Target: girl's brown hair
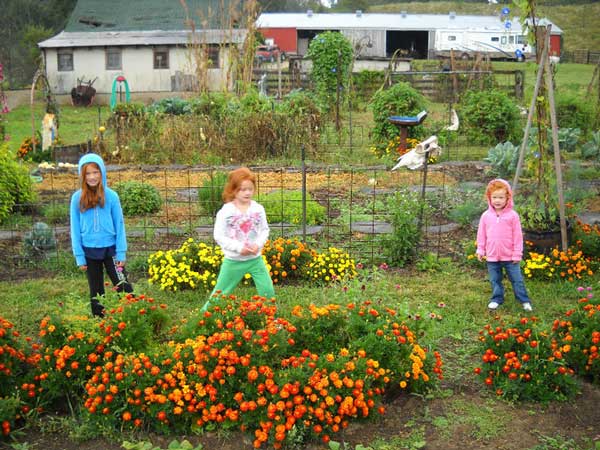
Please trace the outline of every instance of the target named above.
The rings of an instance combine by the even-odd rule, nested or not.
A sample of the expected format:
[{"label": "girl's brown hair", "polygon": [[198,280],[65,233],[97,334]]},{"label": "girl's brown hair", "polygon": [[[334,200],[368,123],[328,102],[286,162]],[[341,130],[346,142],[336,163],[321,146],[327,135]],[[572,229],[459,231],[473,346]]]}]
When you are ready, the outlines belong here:
[{"label": "girl's brown hair", "polygon": [[255,174],[246,167],[242,167],[234,170],[229,173],[227,182],[224,188],[222,196],[224,202],[229,202],[234,199],[236,194],[240,188],[242,181],[248,180],[252,182],[256,187],[256,178]]},{"label": "girl's brown hair", "polygon": [[490,198],[492,193],[497,190],[502,190],[506,191],[507,199],[511,199],[511,194],[510,190],[505,183],[501,181],[496,180],[489,183],[486,190],[486,198]]},{"label": "girl's brown hair", "polygon": [[93,167],[99,170],[103,176],[100,167],[93,161],[82,166],[80,179],[81,185],[80,207],[80,211],[83,212],[96,206],[99,205],[103,208],[105,201],[103,180],[101,179],[96,188],[90,188],[86,181],[86,175],[88,167]]}]

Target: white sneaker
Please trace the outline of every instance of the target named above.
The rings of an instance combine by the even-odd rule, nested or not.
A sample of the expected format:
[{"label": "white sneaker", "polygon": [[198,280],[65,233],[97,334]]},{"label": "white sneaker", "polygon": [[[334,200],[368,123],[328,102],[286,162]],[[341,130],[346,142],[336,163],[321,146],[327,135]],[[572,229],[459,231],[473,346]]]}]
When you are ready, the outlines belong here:
[{"label": "white sneaker", "polygon": [[491,310],[494,310],[498,308],[499,307],[499,303],[495,302],[496,301],[492,301],[488,304],[488,308]]},{"label": "white sneaker", "polygon": [[530,312],[532,311],[532,307],[531,303],[527,302],[522,304],[524,310]]}]

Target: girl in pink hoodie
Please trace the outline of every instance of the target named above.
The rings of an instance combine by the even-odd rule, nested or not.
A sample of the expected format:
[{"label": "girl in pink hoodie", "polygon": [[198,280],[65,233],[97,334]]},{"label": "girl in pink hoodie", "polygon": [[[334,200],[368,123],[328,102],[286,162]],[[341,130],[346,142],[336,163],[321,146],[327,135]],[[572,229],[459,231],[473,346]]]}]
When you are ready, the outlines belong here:
[{"label": "girl in pink hoodie", "polygon": [[504,302],[503,271],[505,271],[511,283],[516,299],[521,302],[524,311],[532,311],[532,306],[525,287],[520,267],[523,251],[523,236],[519,216],[513,208],[512,191],[508,182],[502,179],[494,179],[487,185],[486,194],[488,209],[481,215],[477,235],[477,256],[479,260],[486,259],[489,277],[492,289],[492,295],[487,308],[494,310]]}]

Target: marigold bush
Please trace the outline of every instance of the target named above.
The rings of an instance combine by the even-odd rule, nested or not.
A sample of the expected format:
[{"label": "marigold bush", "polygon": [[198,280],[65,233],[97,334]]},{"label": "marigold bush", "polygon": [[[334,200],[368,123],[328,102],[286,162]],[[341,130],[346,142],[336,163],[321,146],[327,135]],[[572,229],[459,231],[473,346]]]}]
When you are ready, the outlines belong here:
[{"label": "marigold bush", "polygon": [[475,368],[475,372],[483,382],[500,396],[513,400],[538,401],[565,400],[572,397],[577,391],[577,383],[574,377],[574,370],[568,366],[565,354],[570,351],[570,347],[553,338],[549,332],[541,329],[536,317],[519,319],[515,324],[506,326],[500,320],[496,326],[488,324],[480,333],[480,340],[483,351],[481,366]]},{"label": "marigold bush", "polygon": [[158,284],[162,290],[168,290],[172,291],[201,288],[208,292],[214,288],[223,256],[221,249],[217,246],[208,245],[201,242],[195,242],[193,238],[188,238],[179,249],[155,252],[148,257],[148,264],[149,282]]},{"label": "marigold bush", "polygon": [[334,247],[330,247],[327,251],[321,253],[317,253],[306,269],[308,278],[313,281],[328,283],[328,282],[337,281],[344,279],[353,278],[357,275],[355,260],[347,253]]},{"label": "marigold bush", "polygon": [[555,338],[565,347],[571,349],[565,355],[568,364],[579,374],[590,379],[595,383],[600,383],[600,301],[594,298],[591,287],[586,288],[578,287],[581,296],[576,305],[565,313],[564,318],[555,320],[552,328]]},{"label": "marigold bush", "polygon": [[[315,437],[327,441],[331,435],[347,427],[350,422],[384,412],[383,395],[396,390],[422,393],[442,375],[442,357],[422,341],[426,336],[413,322],[407,323],[393,310],[367,302],[359,304],[295,307],[289,318],[283,317],[273,301],[258,297],[248,300],[231,297],[185,325],[166,330],[169,319],[167,306],[143,295],[127,295],[99,321],[76,316],[62,318],[46,317],[40,324],[40,349],[27,351],[34,357],[26,373],[2,387],[7,389],[6,398],[0,399],[0,416],[5,434],[10,434],[14,423],[29,407],[16,400],[23,390],[29,390],[38,407],[44,407],[68,400],[74,412],[81,414],[94,430],[139,430],[143,432],[184,433],[225,428],[235,428],[252,433],[256,448],[269,444],[278,449],[294,436]],[[334,339],[324,342],[314,337],[333,319],[343,328]],[[30,359],[24,352],[12,354],[19,363]],[[4,371],[0,376],[7,376],[12,371]]]},{"label": "marigold bush", "polygon": [[280,238],[268,241],[263,249],[263,254],[271,268],[270,274],[274,284],[281,283],[287,280],[298,280],[302,278],[306,275],[304,271],[315,255],[315,252],[302,242],[296,239],[291,239]]},{"label": "marigold bush", "polygon": [[534,252],[529,252],[528,256],[524,261],[524,266],[523,270],[524,274],[527,278],[540,279],[561,279],[569,281],[579,280],[593,276],[592,263],[591,258],[585,256],[582,251],[570,246],[566,251],[560,251],[556,248],[551,251],[549,255],[546,255]]},{"label": "marigold bush", "polygon": [[[267,242],[262,253],[274,283],[280,283],[286,280],[308,279],[326,283],[354,277],[356,273],[354,261],[347,253],[335,248],[330,248],[323,253],[318,253],[299,240],[280,238]],[[157,252],[149,256],[148,263],[149,282],[158,284],[162,290],[202,289],[208,292],[214,287],[224,255],[219,247],[196,242],[190,237],[179,249]],[[246,274],[245,283],[252,277]]]}]

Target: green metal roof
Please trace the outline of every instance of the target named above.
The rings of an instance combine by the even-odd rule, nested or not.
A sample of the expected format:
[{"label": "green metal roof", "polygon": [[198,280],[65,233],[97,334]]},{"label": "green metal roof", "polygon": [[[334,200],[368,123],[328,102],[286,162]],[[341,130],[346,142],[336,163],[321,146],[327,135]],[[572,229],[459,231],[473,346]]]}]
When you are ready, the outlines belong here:
[{"label": "green metal roof", "polygon": [[[230,28],[230,20],[238,18],[237,22],[241,23],[241,12],[240,0],[79,0],[65,28],[66,32],[97,31],[138,31],[161,30],[190,30],[190,26],[186,24],[186,16],[194,21],[196,29],[225,29]],[[182,3],[187,5],[188,15]]]}]

